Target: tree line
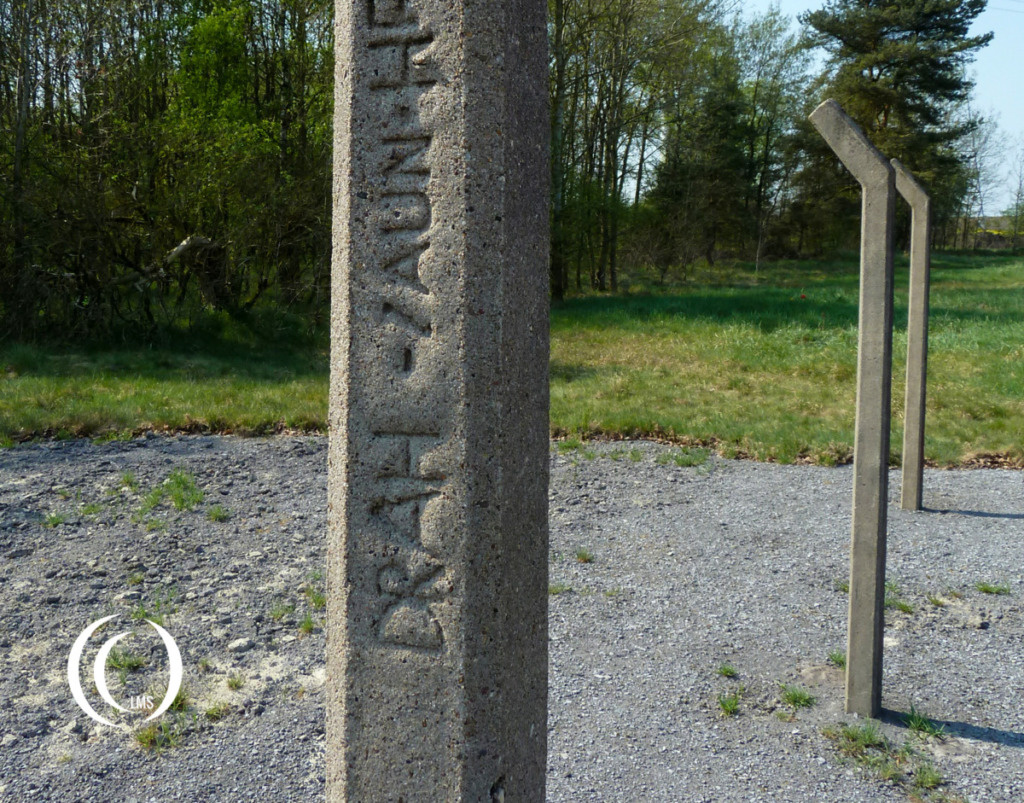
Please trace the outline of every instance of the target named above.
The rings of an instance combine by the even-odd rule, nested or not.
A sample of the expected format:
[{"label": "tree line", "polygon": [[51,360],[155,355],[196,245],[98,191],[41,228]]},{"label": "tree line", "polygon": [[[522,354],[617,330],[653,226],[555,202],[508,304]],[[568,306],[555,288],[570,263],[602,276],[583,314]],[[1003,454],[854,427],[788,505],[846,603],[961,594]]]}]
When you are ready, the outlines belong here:
[{"label": "tree line", "polygon": [[[308,0],[0,0],[0,335],[28,337],[60,332],[69,337],[154,328],[214,310],[238,316],[258,305],[272,305],[325,314],[329,300],[333,3]],[[952,243],[975,195],[984,122],[971,111],[966,66],[989,36],[966,36],[986,0],[917,0],[884,6],[869,0],[830,0],[795,29],[778,11],[740,17],[726,0],[549,0],[552,185],[551,288],[556,298],[582,288],[616,291],[624,271],[658,281],[686,278],[695,265],[818,254],[856,242],[857,190],[805,121],[809,111],[826,96],[837,98],[887,154],[901,158],[933,192],[939,238]]]}]

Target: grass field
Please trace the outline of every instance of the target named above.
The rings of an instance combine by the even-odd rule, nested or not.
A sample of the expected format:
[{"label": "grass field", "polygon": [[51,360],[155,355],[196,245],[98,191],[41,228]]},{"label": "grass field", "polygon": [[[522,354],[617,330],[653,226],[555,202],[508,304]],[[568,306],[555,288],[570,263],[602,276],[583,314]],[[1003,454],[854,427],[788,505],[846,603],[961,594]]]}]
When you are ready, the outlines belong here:
[{"label": "grass field", "polygon": [[[560,304],[552,313],[551,424],[553,433],[590,436],[651,435],[714,446],[721,454],[779,461],[844,462],[851,457],[855,393],[858,279],[855,258],[836,262],[775,264],[758,272],[737,268],[716,277],[718,282],[619,297],[583,297]],[[171,339],[163,348],[82,350],[0,345],[0,439],[8,443],[34,436],[123,436],[144,428],[263,432],[284,428],[323,429],[326,415],[327,344],[324,337],[296,335],[294,330],[256,337],[225,323],[220,328]],[[1024,466],[1024,258],[937,255],[933,263],[926,455],[934,463],[994,462]],[[907,274],[905,260],[897,264],[892,453],[897,463],[901,444],[906,329]]]}]

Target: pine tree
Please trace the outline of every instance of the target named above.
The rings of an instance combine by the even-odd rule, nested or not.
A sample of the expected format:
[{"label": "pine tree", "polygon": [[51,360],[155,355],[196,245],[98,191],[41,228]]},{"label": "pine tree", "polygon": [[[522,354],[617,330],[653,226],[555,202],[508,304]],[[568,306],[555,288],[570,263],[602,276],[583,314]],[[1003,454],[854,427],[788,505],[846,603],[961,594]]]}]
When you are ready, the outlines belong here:
[{"label": "pine tree", "polygon": [[[974,85],[965,71],[977,51],[993,38],[991,33],[968,37],[970,25],[985,8],[987,0],[830,0],[823,9],[802,14],[800,20],[809,30],[809,43],[824,48],[828,54],[825,73],[819,78],[819,100],[831,96],[862,126],[880,151],[903,161],[931,191],[937,212],[957,209],[955,194],[962,191],[965,166],[957,145],[979,122],[962,111]],[[808,169],[820,172],[820,159],[812,157]],[[804,185],[814,184],[808,175],[803,178]]]}]

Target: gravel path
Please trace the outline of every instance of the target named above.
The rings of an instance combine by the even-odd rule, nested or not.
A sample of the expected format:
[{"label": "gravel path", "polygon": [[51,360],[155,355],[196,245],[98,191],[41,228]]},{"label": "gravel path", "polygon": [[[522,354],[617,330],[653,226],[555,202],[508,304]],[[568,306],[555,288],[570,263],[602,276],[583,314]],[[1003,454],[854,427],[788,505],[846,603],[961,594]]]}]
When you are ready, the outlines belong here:
[{"label": "gravel path", "polygon": [[[890,506],[889,571],[894,605],[887,616],[883,733],[890,741],[889,780],[845,757],[823,731],[855,720],[842,714],[842,675],[827,656],[844,648],[846,595],[838,586],[847,570],[852,470],[719,461],[688,467],[679,449],[646,442],[620,442],[552,452],[549,753],[548,801],[905,801],[914,788],[911,774],[934,766],[944,784],[921,795],[937,800],[1024,801],[1024,560],[1024,473],[998,470],[926,472],[924,513],[906,513]],[[323,799],[323,585],[326,446],[324,438],[149,437],[123,443],[55,442],[0,451],[0,801],[303,801]],[[66,677],[67,653],[84,626],[109,613],[118,615],[105,635],[132,629],[132,615],[161,616],[184,656],[186,700],[183,710],[167,712],[149,750],[129,732],[97,726],[72,701]],[[112,694],[119,701],[147,694],[160,702],[167,655],[155,633],[135,622],[135,633],[118,645],[147,664],[106,673]],[[921,737],[902,723],[911,706],[945,728],[945,738]],[[816,701],[798,710],[785,702],[781,684],[800,687]],[[718,699],[738,694],[738,714],[724,717]],[[115,717],[86,683],[86,694],[103,716]],[[1007,587],[1009,594],[982,594],[978,582]],[[82,661],[88,679],[99,636]],[[737,670],[731,679],[716,672],[725,663]],[[143,716],[133,710],[119,721],[137,723]]]}]

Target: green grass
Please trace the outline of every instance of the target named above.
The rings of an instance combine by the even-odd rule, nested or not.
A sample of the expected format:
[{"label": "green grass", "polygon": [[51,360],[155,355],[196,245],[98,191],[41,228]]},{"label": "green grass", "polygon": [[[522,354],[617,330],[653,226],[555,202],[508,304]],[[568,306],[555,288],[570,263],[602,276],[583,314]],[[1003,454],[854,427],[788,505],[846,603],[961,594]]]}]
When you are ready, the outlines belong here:
[{"label": "green grass", "polygon": [[226,682],[229,689],[237,691],[243,687],[245,683],[245,677],[237,673],[233,673],[228,677]]},{"label": "green grass", "polygon": [[183,511],[192,510],[204,500],[205,494],[196,484],[194,476],[186,470],[178,468],[171,471],[164,481],[147,492],[143,497],[142,503],[135,516],[137,520],[142,521],[146,515],[162,504],[165,500],[169,500],[175,509]]},{"label": "green grass", "polygon": [[827,728],[822,732],[826,737],[835,742],[840,751],[845,755],[856,759],[864,755],[871,750],[889,751],[889,743],[880,730],[877,722],[869,720],[861,724],[849,725],[842,725],[837,728]]},{"label": "green grass", "polygon": [[[556,307],[552,316],[551,424],[554,431],[579,437],[598,434],[667,435],[695,445],[712,446],[722,454],[825,464],[848,462],[852,454],[856,368],[858,278],[855,260],[828,263],[780,263],[760,271],[736,270],[730,283],[626,297],[591,296],[570,300]],[[955,464],[996,453],[1024,465],[1024,259],[1003,257],[962,257],[937,254],[933,257],[926,456],[937,464]],[[894,379],[893,458],[897,463],[901,444],[908,280],[905,259],[899,259],[897,269],[893,375]]]},{"label": "green grass", "polygon": [[903,716],[904,724],[911,730],[923,736],[931,736],[940,739],[944,738],[946,734],[944,728],[938,725],[930,719],[916,710],[912,704],[909,712]]},{"label": "green grass", "polygon": [[908,614],[913,613],[914,609],[912,605],[902,598],[901,591],[896,583],[892,581],[885,582],[884,605],[886,609],[894,609]]},{"label": "green grass", "polygon": [[128,671],[136,671],[147,664],[145,657],[114,647],[108,654],[106,664],[110,668],[127,670]]},{"label": "green grass", "polygon": [[278,602],[280,603],[275,603],[270,612],[271,618],[275,621],[279,621],[295,611],[295,605],[287,604]]},{"label": "green grass", "polygon": [[328,350],[327,330],[312,332],[300,315],[265,314],[241,322],[220,314],[210,314],[188,328],[157,333],[157,344],[143,347],[97,344],[92,347],[0,344],[0,367],[8,370],[0,400],[0,435],[9,441],[44,436],[122,437],[148,429],[264,433],[283,429],[318,430],[326,429]]},{"label": "green grass", "polygon": [[174,507],[178,510],[191,510],[203,501],[205,493],[196,486],[194,477],[188,472],[182,469],[174,469],[164,483],[164,488]]},{"label": "green grass", "polygon": [[207,519],[213,522],[227,522],[230,518],[230,511],[220,505],[213,505],[207,512]]},{"label": "green grass", "polygon": [[575,551],[575,558],[577,562],[587,564],[594,562],[594,555],[587,548],[580,548]]},{"label": "green grass", "polygon": [[995,584],[987,582],[979,582],[975,584],[975,588],[982,593],[993,595],[1010,595],[1010,589],[1008,585],[1002,584]]},{"label": "green grass", "polygon": [[[858,281],[856,257],[830,261],[723,267],[698,283],[616,297],[591,294],[556,304],[551,317],[551,429],[566,438],[557,448],[591,460],[596,454],[582,445],[592,435],[655,435],[670,438],[692,450],[711,449],[724,456],[834,464],[851,460],[856,368]],[[190,329],[162,333],[153,347],[0,344],[0,367],[6,372],[0,400],[0,444],[36,437],[122,436],[148,429],[247,432],[326,428],[328,348],[325,326],[311,330],[299,316],[267,315],[241,323],[212,313]],[[991,457],[1024,466],[1024,261],[1021,257],[933,255],[926,456],[939,466],[981,462]],[[893,462],[898,463],[901,442],[907,299],[906,258],[897,258],[894,358]],[[679,460],[707,459],[700,451]]]},{"label": "green grass", "polygon": [[738,691],[726,694],[722,694],[718,696],[717,701],[720,709],[723,716],[728,717],[735,716],[739,711],[739,705],[742,688]]},{"label": "green grass", "polygon": [[816,698],[807,691],[799,687],[785,684],[781,684],[781,696],[784,703],[794,709],[808,708],[813,706],[816,702]]},{"label": "green grass", "polygon": [[135,740],[145,749],[152,752],[159,752],[164,749],[176,747],[180,744],[183,734],[183,729],[178,726],[172,726],[166,720],[158,723],[153,723],[135,732]]},{"label": "green grass", "polygon": [[211,721],[218,721],[226,716],[231,711],[231,704],[226,702],[218,702],[209,707],[205,713],[206,718]]},{"label": "green grass", "polygon": [[847,661],[845,651],[841,650],[832,650],[828,656],[828,660],[835,666],[840,669],[845,669]]},{"label": "green grass", "polygon": [[174,588],[165,590],[161,594],[158,590],[149,602],[140,602],[130,613],[131,619],[142,620],[149,620],[163,627],[166,623],[165,618],[176,612],[176,606],[172,603],[176,595]]},{"label": "green grass", "polygon": [[549,595],[556,596],[568,592],[572,590],[570,585],[558,582],[549,585]]},{"label": "green grass", "polygon": [[716,673],[721,676],[727,678],[735,678],[738,674],[735,667],[728,663],[723,663],[716,669]]}]

